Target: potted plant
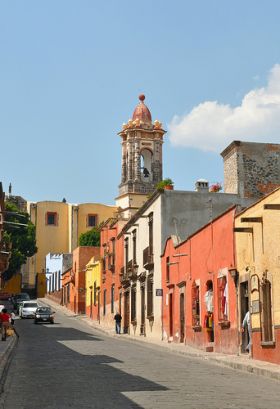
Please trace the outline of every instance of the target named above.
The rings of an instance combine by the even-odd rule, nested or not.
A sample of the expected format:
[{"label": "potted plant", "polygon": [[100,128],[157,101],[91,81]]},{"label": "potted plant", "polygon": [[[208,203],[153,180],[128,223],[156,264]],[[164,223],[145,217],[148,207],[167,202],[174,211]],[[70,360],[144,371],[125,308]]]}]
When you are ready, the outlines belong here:
[{"label": "potted plant", "polygon": [[217,182],[213,184],[212,184],[209,189],[209,192],[220,192],[218,191],[222,190],[222,186],[221,183]]},{"label": "potted plant", "polygon": [[173,190],[174,183],[171,178],[168,178],[164,179],[160,182],[157,184],[156,188],[159,190],[165,190],[163,189],[169,190]]}]

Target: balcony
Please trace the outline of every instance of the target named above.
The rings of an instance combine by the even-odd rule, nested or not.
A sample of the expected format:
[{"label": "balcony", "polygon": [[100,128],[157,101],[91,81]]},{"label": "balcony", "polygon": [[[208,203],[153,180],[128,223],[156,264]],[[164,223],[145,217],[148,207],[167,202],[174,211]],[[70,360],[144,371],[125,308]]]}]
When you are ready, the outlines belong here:
[{"label": "balcony", "polygon": [[133,280],[137,278],[138,268],[138,266],[134,260],[130,260],[127,265],[127,276],[128,278]]},{"label": "balcony", "polygon": [[113,274],[115,271],[115,256],[112,254],[110,254],[108,258],[108,270],[110,270]]},{"label": "balcony", "polygon": [[152,255],[150,247],[148,247],[143,250],[143,265],[146,270],[150,270],[153,269],[154,265],[153,253]]}]

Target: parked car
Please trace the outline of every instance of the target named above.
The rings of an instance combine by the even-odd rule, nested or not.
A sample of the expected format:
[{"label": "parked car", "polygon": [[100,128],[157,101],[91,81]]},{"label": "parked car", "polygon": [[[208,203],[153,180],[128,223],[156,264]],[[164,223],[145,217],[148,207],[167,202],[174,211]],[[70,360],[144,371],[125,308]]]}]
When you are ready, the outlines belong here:
[{"label": "parked car", "polygon": [[42,307],[38,307],[35,313],[34,322],[34,324],[36,324],[40,322],[48,322],[52,324],[54,324],[54,313],[51,309],[50,307],[40,306]]},{"label": "parked car", "polygon": [[25,293],[19,293],[12,297],[11,301],[12,301],[14,307],[14,311],[15,309],[18,314],[19,312],[19,303],[30,300],[30,298],[29,294]]},{"label": "parked car", "polygon": [[38,306],[37,302],[35,301],[23,301],[21,306],[20,307],[19,312],[19,316],[22,318],[34,318],[36,310],[37,310]]}]

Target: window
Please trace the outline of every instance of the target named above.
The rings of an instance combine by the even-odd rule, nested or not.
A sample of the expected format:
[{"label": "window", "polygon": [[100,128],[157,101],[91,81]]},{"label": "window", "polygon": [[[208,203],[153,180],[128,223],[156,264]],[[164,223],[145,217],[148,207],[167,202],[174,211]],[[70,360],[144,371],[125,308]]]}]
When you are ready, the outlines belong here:
[{"label": "window", "polygon": [[114,301],[115,287],[113,284],[111,287],[111,313],[114,313]]},{"label": "window", "polygon": [[112,266],[115,266],[115,257],[116,247],[115,238],[112,238],[111,240],[112,244],[112,248],[111,261]]},{"label": "window", "polygon": [[226,275],[222,277],[218,278],[218,320],[221,321],[227,321],[228,319],[228,288]]},{"label": "window", "polygon": [[147,282],[147,316],[148,318],[153,316],[153,279],[152,277],[148,277]]},{"label": "window", "polygon": [[195,327],[199,326],[201,325],[200,318],[200,288],[194,280],[192,287],[192,326]]},{"label": "window", "polygon": [[137,264],[136,259],[136,230],[133,230],[132,234],[133,236],[132,235],[133,247],[133,265],[136,265]]},{"label": "window", "polygon": [[125,241],[125,268],[127,268],[128,262],[128,238],[126,238]]},{"label": "window", "polygon": [[152,255],[153,253],[153,213],[150,213],[148,217],[149,217],[149,254]]},{"label": "window", "polygon": [[166,282],[169,283],[170,281],[170,259],[169,257],[170,256],[166,257]]},{"label": "window", "polygon": [[136,320],[136,286],[133,286],[131,289],[131,322],[135,322]]},{"label": "window", "polygon": [[50,225],[57,226],[58,224],[58,214],[55,212],[47,212],[46,215],[46,225]]},{"label": "window", "polygon": [[97,225],[97,215],[95,214],[88,214],[87,219],[87,227],[96,227]]},{"label": "window", "polygon": [[103,294],[103,314],[105,317],[106,313],[106,291],[108,290],[104,289]]},{"label": "window", "polygon": [[262,341],[265,342],[271,342],[273,341],[272,320],[272,312],[271,291],[271,285],[270,281],[265,278],[264,278],[261,285],[262,301]]}]

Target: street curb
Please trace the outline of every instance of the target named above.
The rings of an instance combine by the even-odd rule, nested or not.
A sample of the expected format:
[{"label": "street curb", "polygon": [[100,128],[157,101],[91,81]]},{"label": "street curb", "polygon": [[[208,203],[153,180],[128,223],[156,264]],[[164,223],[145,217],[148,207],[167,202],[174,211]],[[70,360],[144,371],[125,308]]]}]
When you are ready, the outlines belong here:
[{"label": "street curb", "polygon": [[228,361],[222,357],[221,358],[213,357],[210,355],[206,355],[199,352],[190,352],[182,350],[177,349],[167,345],[154,343],[155,342],[143,341],[139,340],[132,337],[125,337],[111,333],[107,330],[103,328],[100,328],[82,319],[83,322],[89,326],[102,333],[113,338],[117,338],[129,342],[133,342],[143,346],[144,345],[151,347],[159,348],[165,351],[192,358],[196,358],[216,364],[220,366],[228,367],[234,370],[236,370],[270,378],[274,380],[280,381],[280,367],[279,372],[275,372],[264,368],[260,368],[250,364],[232,361]]},{"label": "street curb", "polygon": [[[227,367],[231,369],[249,373],[279,381],[280,381],[280,367],[276,366],[275,368],[269,368],[257,367],[258,363],[263,364],[274,365],[263,361],[250,360],[252,361],[249,363],[233,361],[237,358],[234,354],[233,360],[228,360],[228,356],[223,356],[219,357],[206,354],[196,351],[191,352],[186,350],[180,350],[170,344],[161,344],[146,340],[145,341],[130,337],[115,334],[109,331],[108,329],[97,326],[94,322],[87,322],[87,315],[79,316],[75,316],[72,312],[71,317],[77,319],[98,331],[112,338],[117,338],[129,342],[133,342],[143,346],[158,348],[165,351],[192,358],[197,358],[204,361],[213,363],[223,367]],[[67,316],[70,316],[66,308],[59,305],[59,310]],[[47,301],[45,301],[46,305]]]},{"label": "street curb", "polygon": [[12,356],[13,351],[16,346],[18,342],[18,337],[14,334],[13,337],[7,349],[3,354],[2,359],[0,365],[0,395],[3,393],[4,387],[5,382],[8,369],[11,362]]}]

